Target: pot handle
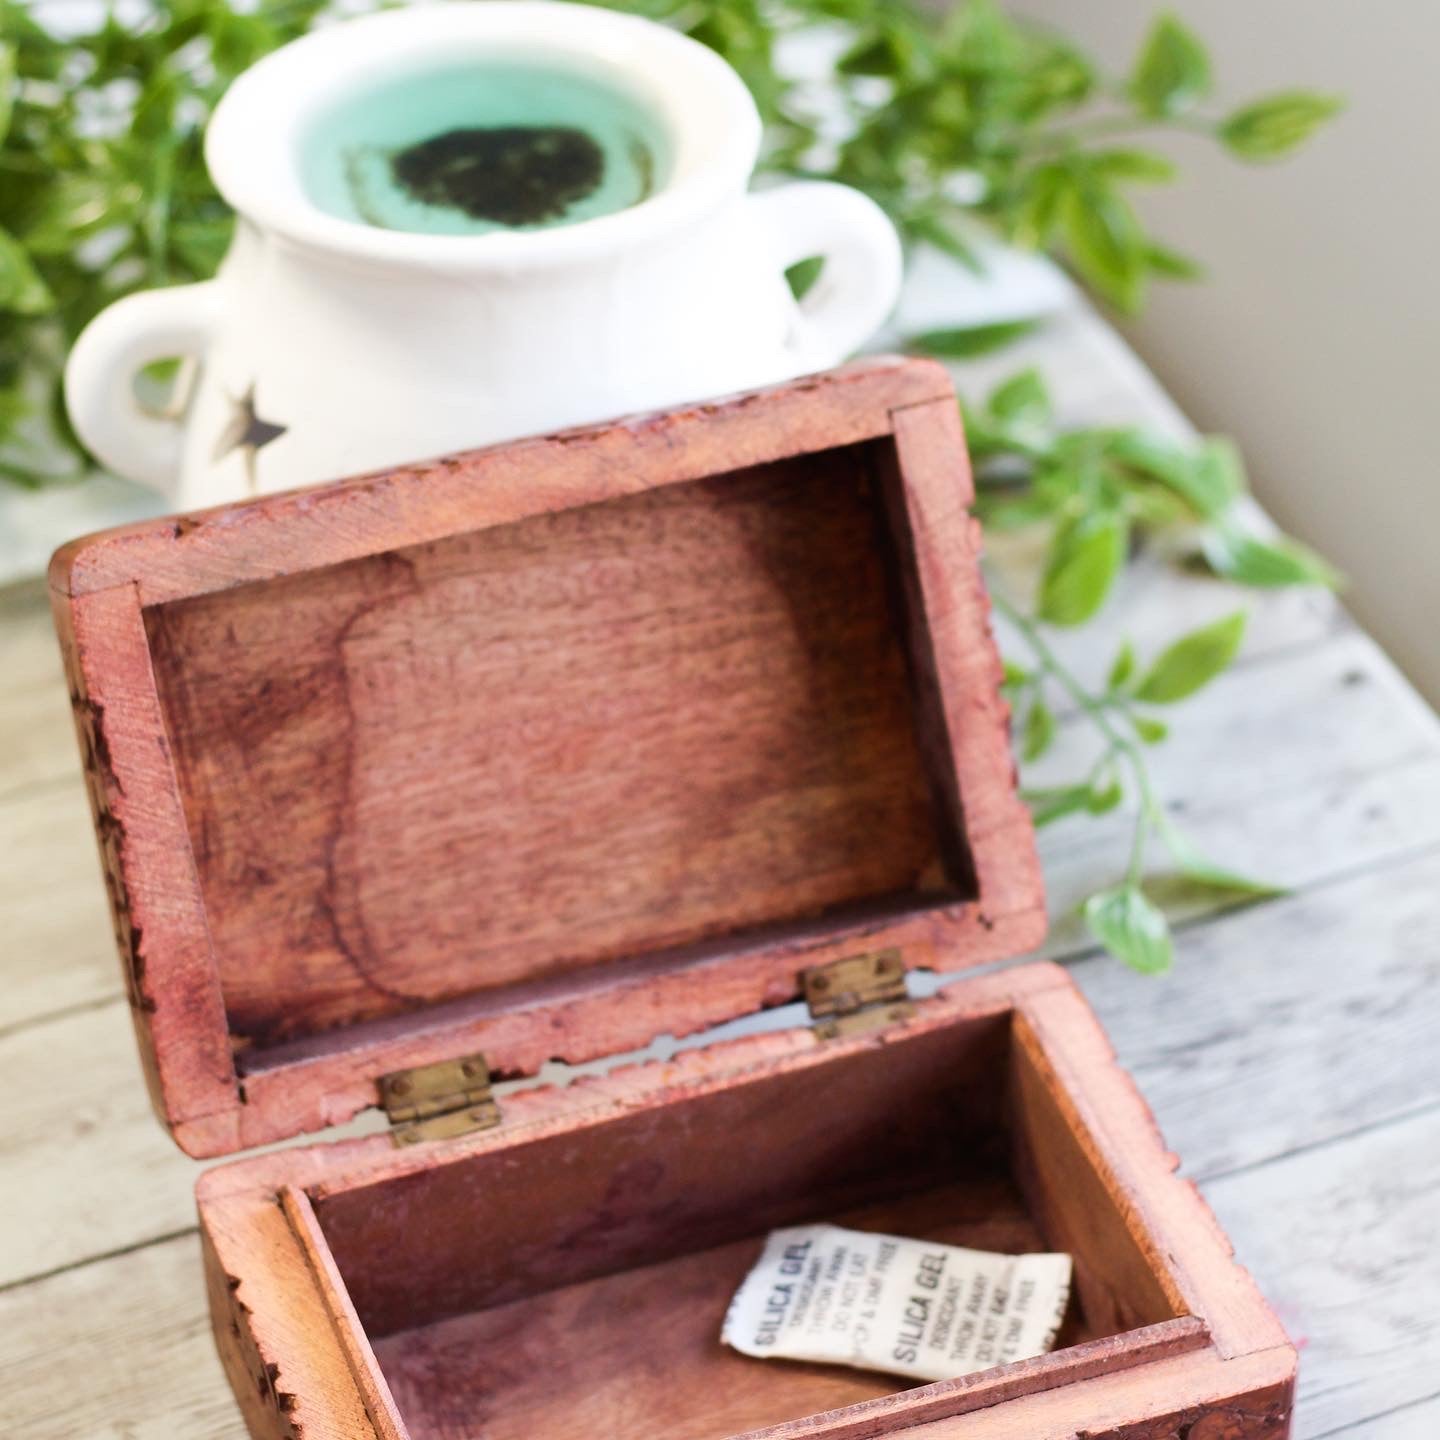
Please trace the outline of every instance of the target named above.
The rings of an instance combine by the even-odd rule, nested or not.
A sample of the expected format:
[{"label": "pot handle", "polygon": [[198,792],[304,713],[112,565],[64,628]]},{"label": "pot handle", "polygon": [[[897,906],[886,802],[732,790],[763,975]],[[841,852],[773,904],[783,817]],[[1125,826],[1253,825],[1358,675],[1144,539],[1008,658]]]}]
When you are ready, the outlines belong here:
[{"label": "pot handle", "polygon": [[848,186],[822,181],[800,181],[751,194],[747,199],[770,236],[781,270],[813,257],[824,261],[818,277],[799,303],[800,323],[791,345],[800,353],[808,370],[826,369],[847,358],[875,333],[888,317],[898,298],[903,274],[900,240],[890,220],[875,202]]},{"label": "pot handle", "polygon": [[84,444],[109,470],[171,496],[179,479],[183,434],[182,420],[145,411],[135,393],[134,382],[141,368],[158,361],[177,358],[199,359],[210,342],[220,310],[217,283],[210,281],[134,294],[111,305],[91,321],[75,343],[65,367],[65,397],[72,424]]}]

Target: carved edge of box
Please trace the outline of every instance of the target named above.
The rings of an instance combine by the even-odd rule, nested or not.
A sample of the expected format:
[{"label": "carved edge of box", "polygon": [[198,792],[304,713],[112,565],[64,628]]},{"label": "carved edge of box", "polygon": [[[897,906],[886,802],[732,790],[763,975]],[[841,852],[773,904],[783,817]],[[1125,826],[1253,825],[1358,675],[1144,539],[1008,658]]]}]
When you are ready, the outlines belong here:
[{"label": "carved edge of box", "polygon": [[217,1255],[210,1236],[202,1226],[201,1237],[208,1300],[214,1337],[221,1362],[248,1431],[259,1440],[302,1440],[290,1418],[297,1398],[283,1387],[279,1364],[263,1358],[251,1322],[251,1310],[240,1294],[241,1278],[227,1274]]},{"label": "carved edge of box", "polygon": [[241,1103],[218,978],[212,962],[204,907],[156,688],[140,597],[134,585],[74,598],[52,592],[52,608],[65,667],[87,793],[92,811],[115,936],[147,1083],[156,1112],[172,1132],[201,1117],[233,1115]]},{"label": "carved edge of box", "polygon": [[[1074,1432],[1074,1440],[1289,1440],[1292,1428],[1297,1353],[1288,1345],[1249,1358],[1273,1359],[1278,1377],[1232,1396],[1193,1404],[1167,1414],[1099,1429],[1081,1429]],[[1216,1366],[1218,1379],[1234,1363],[1221,1361]]]},{"label": "carved edge of box", "polygon": [[[277,1196],[259,1203],[253,1195],[236,1203],[213,1203],[203,1212],[200,1229],[212,1329],[222,1365],[250,1435],[256,1440],[392,1440],[394,1432],[381,1432],[368,1412],[300,1241]],[[273,1304],[277,1296],[285,1297],[284,1305]]]}]

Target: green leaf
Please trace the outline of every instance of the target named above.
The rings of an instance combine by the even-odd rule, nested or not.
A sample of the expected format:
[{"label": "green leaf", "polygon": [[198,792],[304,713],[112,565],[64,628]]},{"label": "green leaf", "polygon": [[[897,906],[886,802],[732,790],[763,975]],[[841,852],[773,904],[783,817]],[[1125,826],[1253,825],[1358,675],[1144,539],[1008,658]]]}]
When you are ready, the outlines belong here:
[{"label": "green leaf", "polygon": [[[233,223],[228,218],[218,221],[196,222],[178,222],[171,226],[171,241],[176,254],[194,277],[205,278],[213,274],[228,251],[233,235]],[[801,267],[810,262],[800,262]]]},{"label": "green leaf", "polygon": [[825,263],[824,256],[813,256],[796,262],[785,271],[785,278],[796,301],[802,299],[819,277]]},{"label": "green leaf", "polygon": [[1192,492],[1203,514],[1214,515],[1222,513],[1248,489],[1244,468],[1238,450],[1232,442],[1222,437],[1210,437],[1205,440],[1196,458],[1191,478]]},{"label": "green leaf", "polygon": [[1246,625],[1246,612],[1238,611],[1226,617],[1189,633],[1163,651],[1134,689],[1136,699],[1148,704],[1169,704],[1188,698],[1229,667],[1239,649]]},{"label": "green leaf", "polygon": [[1015,25],[992,0],[968,0],[954,6],[945,24],[943,37],[948,49],[969,73],[1002,74],[1012,71],[1021,63],[1024,51],[1023,38]]},{"label": "green leaf", "polygon": [[1201,519],[1215,519],[1224,514],[1246,487],[1238,453],[1228,441],[1210,438],[1198,450],[1182,448],[1169,440],[1140,431],[1125,431],[1114,434],[1104,447],[1107,458],[1170,490]]},{"label": "green leaf", "polygon": [[1063,197],[1061,217],[1066,246],[1082,278],[1116,306],[1127,313],[1137,311],[1143,299],[1147,268],[1144,232],[1133,210],[1117,192],[1107,186],[1093,184],[1076,188]]},{"label": "green leaf", "polygon": [[1121,689],[1132,676],[1136,663],[1136,655],[1132,643],[1127,639],[1122,644],[1113,662],[1107,678],[1107,689],[1113,691]]},{"label": "green leaf", "polygon": [[1091,789],[1088,783],[1058,787],[1022,791],[1022,798],[1031,810],[1032,823],[1038,828],[1042,828],[1066,816],[1088,810],[1091,802]]},{"label": "green leaf", "polygon": [[1143,743],[1151,745],[1161,743],[1168,737],[1169,727],[1163,722],[1144,715],[1132,714],[1131,721],[1137,734]]},{"label": "green leaf", "polygon": [[54,298],[20,242],[8,231],[0,227],[0,311],[6,310],[24,315],[41,314],[53,308]]},{"label": "green leaf", "polygon": [[1088,166],[1108,179],[1139,184],[1163,184],[1172,182],[1178,175],[1177,167],[1167,158],[1155,152],[1127,149],[1116,149],[1089,153],[1087,159]]},{"label": "green leaf", "polygon": [[992,352],[1033,331],[1039,323],[1035,318],[973,326],[931,330],[911,337],[907,343],[910,349],[941,358],[956,359],[970,358]]},{"label": "green leaf", "polygon": [[1217,573],[1237,582],[1259,588],[1275,588],[1309,585],[1338,588],[1342,577],[1322,556],[1300,542],[1281,536],[1267,541],[1228,527],[1206,533],[1203,543],[1205,559]]},{"label": "green leaf", "polygon": [[1204,278],[1205,270],[1199,262],[1154,240],[1148,240],[1145,249],[1145,258],[1151,272],[1164,278],[1185,281],[1196,281]]},{"label": "green leaf", "polygon": [[1284,157],[1304,143],[1324,124],[1344,109],[1344,101],[1338,97],[1305,91],[1293,91],[1272,96],[1245,106],[1229,115],[1219,126],[1219,137],[1232,153],[1249,161],[1266,161]]},{"label": "green leaf", "polygon": [[1053,713],[1042,697],[1037,696],[1027,712],[1022,743],[1022,759],[1028,763],[1038,759],[1049,749],[1055,739],[1056,723]]},{"label": "green leaf", "polygon": [[1205,48],[1198,38],[1172,13],[1162,13],[1154,21],[1135,63],[1128,87],[1132,99],[1142,114],[1154,118],[1176,115],[1188,109],[1209,92],[1211,80],[1209,59]]},{"label": "green leaf", "polygon": [[1051,416],[1051,403],[1047,389],[1038,370],[1030,368],[1020,372],[997,387],[987,399],[987,408],[996,419],[1022,425],[1043,425]]},{"label": "green leaf", "polygon": [[27,208],[24,227],[19,236],[31,257],[63,257],[69,261],[81,241],[106,229],[122,228],[134,223],[146,200],[142,186],[126,182],[117,183],[114,177],[89,173],[56,176],[43,195]]},{"label": "green leaf", "polygon": [[1127,527],[1119,513],[1105,512],[1091,514],[1057,532],[1041,585],[1039,607],[1040,618],[1050,623],[1065,626],[1079,625],[1092,617],[1103,604],[1123,564],[1128,536]]},{"label": "green leaf", "polygon": [[1089,814],[1101,815],[1117,808],[1123,799],[1123,789],[1118,780],[1111,778],[1104,787],[1091,788],[1086,807]]},{"label": "green leaf", "polygon": [[1016,689],[1028,683],[1031,677],[1031,672],[1008,659],[1002,661],[1003,669],[1002,687],[1009,689]]},{"label": "green leaf", "polygon": [[1167,972],[1173,965],[1173,944],[1168,923],[1163,913],[1151,903],[1137,885],[1125,883],[1097,893],[1086,901],[1083,913],[1090,932],[1106,950],[1140,973],[1157,974]]},{"label": "green leaf", "polygon": [[1051,161],[1035,167],[1020,178],[1017,202],[1008,224],[1008,238],[1020,248],[1039,249],[1049,244],[1059,220],[1064,197],[1073,186],[1074,177],[1066,166]]},{"label": "green leaf", "polygon": [[1286,893],[1284,887],[1243,875],[1213,863],[1203,856],[1184,835],[1168,824],[1162,828],[1162,839],[1180,871],[1188,878],[1211,888],[1257,897],[1268,897]]},{"label": "green leaf", "polygon": [[840,73],[870,76],[891,76],[904,68],[897,55],[891,36],[885,32],[873,32],[861,36],[852,47],[841,56],[836,67]]}]

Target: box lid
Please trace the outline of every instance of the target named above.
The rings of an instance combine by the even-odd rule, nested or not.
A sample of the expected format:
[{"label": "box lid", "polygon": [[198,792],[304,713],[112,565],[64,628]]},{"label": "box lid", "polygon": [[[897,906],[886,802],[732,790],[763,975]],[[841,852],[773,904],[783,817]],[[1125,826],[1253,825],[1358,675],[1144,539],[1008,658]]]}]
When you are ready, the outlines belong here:
[{"label": "box lid", "polygon": [[623,1051],[799,997],[805,967],[862,947],[900,944],[905,963],[953,969],[1021,952],[1039,941],[1045,918],[1030,823],[1016,795],[957,408],[945,371],[926,361],[876,360],[749,395],[535,439],[88,538],[57,553],[51,582],[122,961],[156,1108],[187,1152],[214,1155],[323,1128],[378,1102],[382,1075],[480,1050],[501,1078]]}]

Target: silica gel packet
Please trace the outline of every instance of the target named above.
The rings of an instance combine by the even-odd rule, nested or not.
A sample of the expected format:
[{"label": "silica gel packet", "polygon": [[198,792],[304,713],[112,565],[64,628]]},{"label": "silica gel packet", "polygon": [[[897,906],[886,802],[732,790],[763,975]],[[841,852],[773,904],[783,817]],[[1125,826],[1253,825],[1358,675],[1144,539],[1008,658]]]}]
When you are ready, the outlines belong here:
[{"label": "silica gel packet", "polygon": [[722,1330],[722,1341],[747,1355],[842,1364],[929,1380],[945,1379],[1045,1353],[1053,1344],[1068,1302],[1072,1265],[1068,1254],[1040,1253],[1011,1256],[821,1224],[772,1231],[759,1260],[732,1299]]}]

